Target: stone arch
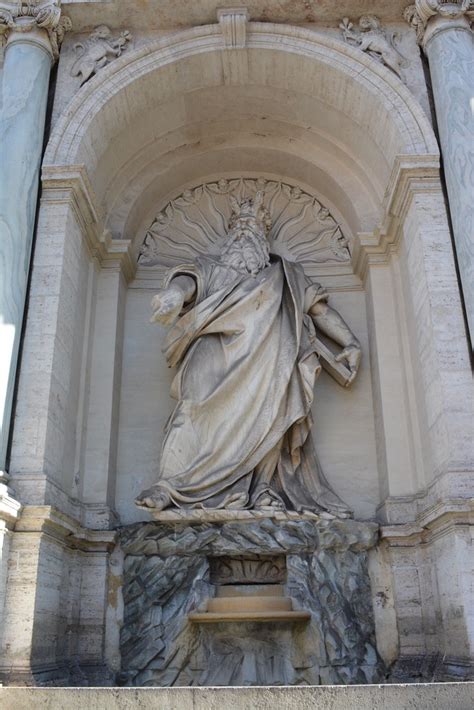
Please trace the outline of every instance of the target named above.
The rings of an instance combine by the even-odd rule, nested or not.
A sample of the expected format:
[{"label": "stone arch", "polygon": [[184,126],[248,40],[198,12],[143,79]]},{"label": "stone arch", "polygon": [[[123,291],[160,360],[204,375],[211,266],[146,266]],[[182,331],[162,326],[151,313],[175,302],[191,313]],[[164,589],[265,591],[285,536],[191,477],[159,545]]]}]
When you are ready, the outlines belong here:
[{"label": "stone arch", "polygon": [[[359,514],[370,516],[389,489],[389,477],[397,481],[403,468],[403,491],[415,487],[411,457],[383,451],[384,433],[375,457],[374,421],[383,421],[382,400],[388,400],[400,430],[394,433],[388,424],[388,440],[403,441],[402,451],[409,452],[411,439],[406,423],[407,403],[403,388],[405,366],[387,345],[389,339],[376,343],[377,328],[386,331],[388,314],[392,342],[399,338],[396,309],[400,294],[393,295],[387,273],[374,284],[364,271],[373,252],[374,263],[386,264],[396,233],[384,234],[394,183],[402,185],[407,170],[419,174],[418,163],[435,165],[430,175],[438,182],[436,141],[431,125],[416,99],[392,72],[360,51],[331,36],[296,27],[249,22],[245,49],[226,49],[218,24],[188,29],[126,53],[82,87],[57,122],[46,151],[44,166],[45,187],[58,196],[64,175],[75,174],[73,203],[82,209],[81,231],[101,267],[93,310],[91,383],[86,442],[76,444],[77,460],[83,461],[85,504],[92,503],[99,495],[123,515],[131,514],[130,470],[137,464],[135,447],[121,434],[138,426],[146,442],[141,465],[149,479],[135,482],[143,488],[154,478],[149,465],[159,457],[158,431],[162,429],[167,390],[165,373],[157,369],[158,331],[146,329],[150,292],[160,284],[156,276],[135,267],[138,248],[157,210],[181,190],[223,175],[277,176],[311,191],[345,225],[344,236],[353,241],[352,263],[321,273],[347,320],[358,323],[366,354],[390,363],[396,373],[397,397],[393,407],[393,374],[379,382],[375,372],[373,401],[369,366],[358,383],[359,395],[348,393],[337,398],[342,412],[332,414],[347,427],[343,436],[352,437],[351,462],[330,460],[329,469],[343,499],[359,498]],[[121,401],[137,401],[136,377],[141,382],[160,382],[160,402],[153,404],[153,418],[140,401],[136,410],[126,408],[130,421],[123,421]],[[103,458],[99,463],[95,451],[103,444],[95,434],[106,421],[109,432]],[[319,422],[320,440],[331,457],[331,435]],[[103,397],[104,372],[113,374],[107,396]],[[120,396],[115,395],[114,384],[122,374]],[[373,412],[366,421],[357,416],[359,411]],[[109,328],[113,327],[115,346],[110,345]],[[139,344],[140,358],[135,357],[134,344]],[[372,315],[372,304],[384,304]],[[347,480],[347,464],[355,475]],[[325,399],[324,381],[319,390]],[[144,364],[143,353],[152,354]],[[122,283],[120,269],[129,285]]]},{"label": "stone arch", "polygon": [[[98,199],[99,212],[114,237],[131,239],[142,226],[137,215],[150,214],[156,201],[182,182],[183,166],[204,176],[216,173],[219,163],[229,172],[246,161],[251,162],[258,146],[263,171],[276,172],[271,165],[291,161],[292,169],[287,175],[306,183],[316,181],[316,188],[326,185],[328,202],[339,203],[352,232],[372,230],[380,218],[382,199],[396,155],[437,154],[438,149],[431,125],[415,98],[392,72],[357,50],[332,37],[301,28],[265,23],[249,23],[246,49],[226,51],[218,24],[192,28],[152,42],[121,57],[91,80],[78,93],[56,125],[46,151],[44,165],[84,165]],[[231,95],[251,108],[231,106],[227,115],[223,107]],[[189,104],[192,99],[198,115],[190,115]],[[219,109],[212,114],[214,101]],[[234,121],[229,113],[237,111]]]}]

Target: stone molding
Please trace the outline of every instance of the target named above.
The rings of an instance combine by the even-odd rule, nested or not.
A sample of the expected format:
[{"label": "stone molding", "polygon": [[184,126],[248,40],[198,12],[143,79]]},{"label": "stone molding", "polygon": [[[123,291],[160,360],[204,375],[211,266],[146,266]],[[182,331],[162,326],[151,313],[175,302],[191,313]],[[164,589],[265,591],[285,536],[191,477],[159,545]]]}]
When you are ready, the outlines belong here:
[{"label": "stone molding", "polygon": [[[270,49],[295,53],[339,68],[341,72],[369,86],[371,92],[377,90],[381,97],[392,104],[394,120],[401,124],[399,129],[407,138],[407,152],[434,154],[437,150],[437,143],[431,126],[417,100],[393,72],[359,50],[329,35],[319,34],[305,28],[267,23],[249,22],[246,47],[253,49]],[[104,105],[111,100],[111,90],[116,93],[129,83],[164,65],[189,57],[204,51],[223,51],[220,25],[215,24],[187,29],[153,41],[122,56],[103,69],[93,82],[86,83],[57,122],[46,151],[45,165],[64,165],[77,163],[81,144],[91,122]]]},{"label": "stone molding", "polygon": [[[418,44],[420,44],[425,51],[428,43],[431,38],[440,31],[454,27],[469,30],[469,23],[467,16],[471,16],[473,11],[471,0],[416,0],[415,4],[408,6],[405,10],[403,16],[406,21],[415,29]],[[437,18],[444,21],[436,27],[431,27],[430,18]]]},{"label": "stone molding", "polygon": [[371,233],[359,233],[356,237],[353,247],[352,260],[354,272],[364,282],[367,276],[369,265],[388,264],[392,253],[397,251],[402,232],[401,228],[405,217],[411,203],[416,194],[430,192],[442,196],[439,156],[435,154],[419,155],[401,155],[396,158],[385,194],[382,216],[379,227]]},{"label": "stone molding", "polygon": [[45,165],[42,170],[42,192],[41,203],[46,204],[69,204],[73,209],[82,229],[90,255],[102,269],[121,271],[127,283],[133,279],[136,269],[135,259],[132,254],[130,240],[121,240],[113,239],[108,231],[103,228],[103,221],[98,209],[95,194],[88,178],[84,165],[52,166]]},{"label": "stone molding", "polygon": [[[20,502],[13,497],[12,492],[5,483],[0,480],[0,521],[8,528],[13,528],[17,521],[20,515],[22,506]],[[0,523],[0,529],[2,527]]]},{"label": "stone molding", "polygon": [[105,504],[101,503],[84,503],[66,493],[59,484],[44,473],[27,473],[14,476],[15,495],[24,507],[35,508],[48,506],[53,510],[59,510],[70,519],[87,529],[102,530],[111,530],[119,523],[119,519],[115,511]]},{"label": "stone molding", "polygon": [[430,543],[443,536],[451,533],[460,526],[469,527],[474,526],[474,504],[470,501],[461,499],[457,501],[453,500],[441,503],[433,507],[426,516],[419,516],[415,522],[395,525],[382,525],[380,529],[380,540],[386,540],[392,545],[408,545],[412,546]]},{"label": "stone molding", "polygon": [[451,470],[439,476],[428,486],[414,495],[389,497],[383,503],[379,505],[377,518],[381,521],[381,525],[410,525],[415,524],[422,527],[426,525],[430,525],[441,516],[448,512],[470,512],[473,508],[472,492],[474,485],[474,477],[472,473],[465,471],[455,471]]},{"label": "stone molding", "polygon": [[[0,0],[0,35],[4,36],[10,44],[14,40],[15,36],[28,34],[33,36],[26,38],[16,37],[16,41],[32,41],[46,49],[51,54],[53,61],[57,61],[61,45],[66,32],[72,30],[72,23],[69,17],[61,15],[61,0],[37,0],[26,2],[14,2],[10,0]],[[49,43],[42,38],[38,30],[44,30],[47,34]]]},{"label": "stone molding", "polygon": [[247,24],[250,16],[246,7],[225,7],[217,10],[217,17],[222,33],[225,49],[237,49],[246,47],[247,29]]},{"label": "stone molding", "polygon": [[91,551],[111,552],[115,543],[117,533],[113,530],[97,530],[81,526],[78,521],[54,507],[45,505],[37,506],[26,505],[15,527],[15,533],[45,533],[58,541],[64,542],[68,546],[73,548]]}]

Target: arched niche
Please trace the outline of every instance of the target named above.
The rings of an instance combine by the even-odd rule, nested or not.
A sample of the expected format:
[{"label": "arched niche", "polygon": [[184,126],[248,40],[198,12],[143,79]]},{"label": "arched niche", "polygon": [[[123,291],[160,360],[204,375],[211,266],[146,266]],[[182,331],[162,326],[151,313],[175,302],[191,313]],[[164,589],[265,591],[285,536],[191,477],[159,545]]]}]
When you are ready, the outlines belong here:
[{"label": "arched niche", "polygon": [[372,229],[380,216],[381,204],[396,155],[437,154],[437,145],[430,125],[416,100],[397,77],[363,53],[327,35],[285,25],[250,23],[245,50],[225,50],[218,24],[198,27],[152,42],[116,60],[82,88],[57,123],[46,152],[45,165],[84,165],[99,203],[101,214],[114,238],[133,238],[142,218],[162,196],[187,181],[221,170],[229,171],[256,170],[281,173],[287,176],[310,184],[338,204],[353,232]]},{"label": "arched niche", "polygon": [[[396,172],[403,162],[415,166],[439,154],[431,125],[414,97],[394,74],[361,52],[325,34],[283,25],[249,23],[246,48],[226,50],[218,25],[193,28],[150,43],[117,59],[82,87],[57,122],[45,153],[43,194],[38,241],[46,240],[52,222],[65,241],[83,239],[98,268],[88,276],[81,260],[74,314],[76,332],[83,333],[82,355],[75,340],[61,360],[68,371],[66,388],[71,405],[59,431],[54,430],[60,407],[52,397],[39,415],[49,420],[36,457],[14,457],[19,467],[39,469],[38,459],[48,460],[48,473],[68,493],[88,505],[131,510],[132,488],[117,489],[117,471],[122,481],[133,481],[137,491],[153,477],[159,454],[159,432],[172,405],[168,397],[169,376],[159,362],[160,330],[147,325],[149,296],[160,281],[136,272],[137,254],[146,229],[162,205],[185,188],[223,175],[273,176],[311,191],[338,219],[351,246],[353,266],[333,283],[333,299],[364,342],[365,370],[353,393],[342,392],[331,416],[342,428],[321,417],[322,447],[346,498],[362,516],[373,517],[377,505],[390,492],[388,459],[397,460],[397,450],[412,451],[405,441],[410,423],[406,418],[405,364],[390,351],[387,338],[376,342],[377,323],[386,318],[396,338],[395,290],[381,279],[377,294],[363,282],[367,247],[361,257],[361,233],[374,235],[368,246],[385,258],[388,251],[381,230],[387,218],[387,206],[404,170]],[[394,388],[393,379],[381,381],[377,366],[385,351],[396,364],[400,386]],[[412,492],[418,479],[400,456],[392,477],[397,481],[401,469],[408,471],[396,492]],[[381,400],[395,391],[397,406],[387,425]],[[58,283],[58,324],[69,316],[62,310],[68,281]],[[159,383],[153,402],[139,401],[140,392],[150,391],[150,383]],[[374,316],[371,305],[391,297],[391,307]],[[34,416],[20,387],[25,404],[20,413],[21,426]],[[332,399],[329,382],[319,388],[321,399]],[[385,445],[395,426],[391,454]],[[66,192],[72,211],[63,214]],[[64,252],[61,268],[71,268]],[[131,401],[138,417],[130,419]],[[34,288],[30,313],[34,318]]]}]

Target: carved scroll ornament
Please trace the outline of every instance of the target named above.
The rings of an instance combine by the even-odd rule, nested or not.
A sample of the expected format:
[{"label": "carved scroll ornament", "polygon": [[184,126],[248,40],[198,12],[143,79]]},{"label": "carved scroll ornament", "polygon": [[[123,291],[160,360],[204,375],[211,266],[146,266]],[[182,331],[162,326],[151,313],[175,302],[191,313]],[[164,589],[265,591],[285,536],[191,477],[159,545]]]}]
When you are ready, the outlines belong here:
[{"label": "carved scroll ornament", "polygon": [[424,41],[426,27],[430,18],[438,15],[446,19],[456,19],[468,13],[474,14],[474,3],[469,0],[416,0],[415,4],[408,6],[405,10],[403,15],[405,20],[415,29],[418,44],[422,45]]},{"label": "carved scroll ornament", "polygon": [[0,0],[0,38],[6,38],[11,31],[22,32],[28,32],[35,28],[47,30],[51,45],[51,49],[54,60],[58,60],[60,47],[66,32],[72,30],[72,23],[70,18],[61,15],[61,0],[32,0],[22,1]]}]

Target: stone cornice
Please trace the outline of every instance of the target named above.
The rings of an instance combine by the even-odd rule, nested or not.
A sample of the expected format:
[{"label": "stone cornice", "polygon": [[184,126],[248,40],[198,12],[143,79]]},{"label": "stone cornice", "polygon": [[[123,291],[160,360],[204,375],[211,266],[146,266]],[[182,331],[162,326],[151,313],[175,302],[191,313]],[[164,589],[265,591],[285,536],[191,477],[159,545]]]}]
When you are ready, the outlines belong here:
[{"label": "stone cornice", "polygon": [[61,0],[32,0],[24,1],[0,0],[0,34],[8,39],[16,33],[35,33],[44,30],[49,40],[48,46],[44,46],[50,53],[54,61],[58,60],[60,46],[66,32],[72,29],[72,24],[69,18],[61,15]]},{"label": "stone cornice", "polygon": [[380,530],[380,539],[389,541],[390,545],[409,546],[429,543],[453,532],[456,528],[465,527],[470,527],[474,525],[474,507],[473,502],[465,499],[453,499],[437,503],[423,515],[419,515],[415,521],[401,524],[381,525]]},{"label": "stone cornice", "polygon": [[401,228],[407,211],[415,194],[429,192],[441,193],[439,155],[402,155],[397,157],[386,189],[383,206],[382,219],[377,229],[370,233],[357,233],[352,254],[352,260],[354,272],[364,283],[370,265],[384,264],[388,263],[392,252],[396,251],[401,237]]},{"label": "stone cornice", "polygon": [[37,506],[29,505],[24,507],[21,515],[15,527],[15,532],[38,533],[44,533],[71,548],[93,551],[110,551],[113,547],[116,537],[116,532],[112,530],[96,530],[83,527],[73,518],[52,506],[45,505]]},{"label": "stone cornice", "polygon": [[2,526],[1,523],[5,524],[9,528],[13,527],[18,519],[22,507],[20,502],[15,499],[6,484],[0,481],[0,530]]},{"label": "stone cornice", "polygon": [[461,21],[463,27],[468,29],[469,25],[466,16],[473,14],[474,8],[471,0],[453,0],[446,2],[446,0],[416,0],[415,4],[408,6],[404,12],[404,19],[415,29],[418,43],[425,49],[427,43],[432,36],[432,32],[427,31],[431,18],[438,18],[450,23]]},{"label": "stone cornice", "polygon": [[43,203],[69,203],[74,210],[92,258],[96,260],[100,268],[121,271],[128,283],[133,279],[136,269],[136,264],[131,252],[131,240],[120,240],[112,239],[110,233],[103,228],[99,210],[96,205],[96,198],[85,169],[83,165],[55,166],[43,166],[42,173],[42,195],[41,199]]}]

